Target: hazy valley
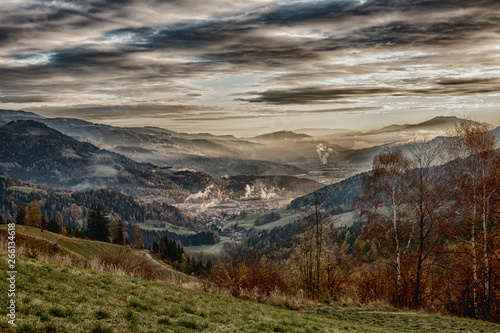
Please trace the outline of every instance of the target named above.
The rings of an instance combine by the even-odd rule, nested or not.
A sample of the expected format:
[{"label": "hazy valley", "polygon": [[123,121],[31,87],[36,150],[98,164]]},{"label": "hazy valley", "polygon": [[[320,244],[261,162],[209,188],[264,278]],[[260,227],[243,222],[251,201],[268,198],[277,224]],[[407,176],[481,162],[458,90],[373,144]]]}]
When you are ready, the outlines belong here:
[{"label": "hazy valley", "polygon": [[[405,307],[468,317],[476,317],[496,322],[500,307],[496,276],[481,273],[481,277],[492,289],[475,286],[474,291],[484,293],[477,307],[472,305],[469,284],[471,266],[459,266],[468,252],[468,232],[458,227],[469,213],[468,188],[477,189],[468,180],[480,182],[491,197],[474,196],[472,207],[485,210],[481,232],[485,240],[477,243],[491,258],[491,263],[473,253],[483,267],[473,266],[475,274],[486,267],[494,273],[498,267],[497,181],[499,128],[467,119],[440,117],[415,125],[394,125],[364,133],[345,130],[306,129],[271,133],[249,138],[179,133],[153,127],[135,128],[112,127],[68,118],[46,118],[20,111],[0,111],[0,215],[2,222],[15,221],[21,227],[24,256],[35,258],[41,255],[59,263],[68,261],[52,254],[61,250],[66,255],[75,255],[70,265],[164,281],[163,271],[181,276],[177,282],[192,279],[196,289],[305,311],[319,301],[332,305],[377,302],[398,308]],[[156,324],[202,330],[214,326],[214,313],[209,320],[193,317],[188,320],[158,318]],[[123,254],[121,247],[94,249],[92,243],[85,243],[85,251],[69,240],[80,238],[113,243],[138,252]],[[57,234],[54,249],[32,235],[39,228]],[[265,332],[272,326],[289,332],[294,324],[282,320],[278,326],[273,323],[262,324]],[[96,326],[117,315],[103,311],[96,322],[89,318],[87,324]],[[46,314],[27,312],[35,326]],[[131,309],[124,324],[137,326]],[[144,311],[157,311],[155,306],[130,305],[133,309],[142,306]],[[482,178],[473,178],[479,165],[485,168]],[[72,318],[72,311],[60,309],[62,318]],[[352,330],[379,329],[352,326]],[[350,290],[357,290],[354,296],[347,296]],[[393,325],[387,318],[382,325]],[[478,144],[472,147],[465,138]],[[416,325],[415,332],[426,329]],[[137,267],[147,270],[138,274]],[[72,246],[80,252],[73,254]]]}]

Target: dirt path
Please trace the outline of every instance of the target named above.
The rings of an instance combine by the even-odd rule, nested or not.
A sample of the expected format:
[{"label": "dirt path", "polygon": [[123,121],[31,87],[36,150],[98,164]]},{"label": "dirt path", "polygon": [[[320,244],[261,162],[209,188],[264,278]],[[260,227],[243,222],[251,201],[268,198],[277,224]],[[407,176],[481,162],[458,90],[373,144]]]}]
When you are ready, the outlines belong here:
[{"label": "dirt path", "polygon": [[167,270],[173,272],[177,272],[175,271],[169,267],[159,262],[152,257],[149,252],[145,251],[140,251],[145,254],[148,259],[153,262]]}]

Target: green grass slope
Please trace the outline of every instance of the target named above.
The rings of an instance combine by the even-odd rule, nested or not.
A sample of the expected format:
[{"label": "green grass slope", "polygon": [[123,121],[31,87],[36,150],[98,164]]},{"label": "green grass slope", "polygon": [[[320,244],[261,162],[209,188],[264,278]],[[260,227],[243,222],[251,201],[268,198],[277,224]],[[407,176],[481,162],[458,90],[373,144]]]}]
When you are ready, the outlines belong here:
[{"label": "green grass slope", "polygon": [[[162,278],[169,281],[190,282],[193,278],[182,273],[167,269],[163,269],[149,259],[145,252],[133,249],[128,246],[124,246],[115,244],[76,238],[72,238],[31,227],[20,225],[16,225],[16,240],[18,255],[22,247],[24,254],[31,248],[33,252],[42,252],[49,256],[57,254],[69,256],[74,265],[81,267],[88,267],[94,264],[101,264],[103,259],[109,264],[114,265],[119,265],[121,269],[128,270],[129,275],[135,268],[137,276],[146,276],[149,271],[151,278]],[[0,225],[0,237],[6,237],[7,225]],[[53,246],[56,241],[58,246],[57,251],[54,251]]]},{"label": "green grass slope", "polygon": [[232,241],[231,242],[231,238],[226,236],[221,236],[221,241],[218,243],[211,245],[204,245],[196,246],[184,247],[184,250],[189,253],[195,253],[204,252],[217,255],[221,253],[224,244],[229,243],[236,243]]},{"label": "green grass slope", "polygon": [[[166,231],[178,234],[179,235],[192,235],[196,234],[196,232],[183,227],[171,224],[167,222],[159,221],[150,221],[143,223],[139,223],[137,224],[140,228],[145,230],[162,231]],[[162,225],[162,227],[158,227],[155,225]]]},{"label": "green grass slope", "polygon": [[[72,238],[31,227],[20,225],[16,225],[16,235],[19,237],[24,237],[28,244],[32,244],[40,247],[44,245],[48,246],[52,246],[55,241],[60,248],[89,260],[100,258],[103,254],[111,252],[118,251],[121,246],[119,245],[97,241],[86,240],[77,238]],[[6,230],[8,226],[2,225],[0,229]],[[133,254],[142,255],[139,251],[137,251]]]},{"label": "green grass slope", "polygon": [[[281,209],[269,211],[259,213],[249,214],[245,216],[241,217],[237,217],[236,219],[229,221],[225,227],[226,228],[236,225],[236,224],[240,227],[247,229],[255,228],[257,230],[266,230],[271,229],[289,224],[299,219],[304,216],[299,211],[293,210]],[[278,213],[282,216],[279,220],[258,226],[255,225],[256,218],[271,213],[269,212],[274,212]]]},{"label": "green grass slope", "polygon": [[[387,312],[364,308],[332,308],[328,307],[293,311],[199,291],[189,290],[159,282],[150,282],[143,280],[48,262],[37,259],[17,258],[18,275],[16,301],[18,306],[17,321],[17,332],[193,332],[197,331],[216,332],[421,332],[499,332],[500,326],[490,323],[412,312]],[[9,331],[6,314],[6,307],[0,307],[0,330]],[[3,253],[0,257],[0,278],[5,281],[7,268],[7,256]],[[0,302],[7,304],[7,284],[3,282],[0,286]]]}]

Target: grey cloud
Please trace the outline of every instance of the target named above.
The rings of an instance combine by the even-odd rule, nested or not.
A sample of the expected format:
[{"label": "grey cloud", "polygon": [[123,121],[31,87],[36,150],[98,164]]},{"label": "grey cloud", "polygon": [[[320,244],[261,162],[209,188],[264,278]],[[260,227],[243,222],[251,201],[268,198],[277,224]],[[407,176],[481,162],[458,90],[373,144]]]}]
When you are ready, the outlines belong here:
[{"label": "grey cloud", "polygon": [[299,88],[287,90],[269,90],[264,92],[258,93],[259,97],[247,99],[237,99],[243,101],[262,103],[262,102],[279,105],[282,104],[309,104],[326,103],[335,100],[339,100],[348,98],[363,97],[372,95],[389,94],[400,92],[400,89],[389,88],[367,87],[351,88],[329,89],[314,87],[310,87],[306,88]]},{"label": "grey cloud", "polygon": [[10,96],[6,96],[0,97],[0,102],[5,103],[30,103],[47,102],[51,99],[45,96],[26,96],[12,95],[8,95]]},{"label": "grey cloud", "polygon": [[444,79],[437,82],[439,85],[448,86],[467,85],[488,84],[495,83],[500,84],[500,80],[499,79],[489,78],[468,78],[464,79],[463,78],[459,79]]},{"label": "grey cloud", "polygon": [[437,96],[441,95],[462,96],[478,94],[500,93],[500,80],[487,80],[479,79],[473,80],[469,79],[467,80],[447,80],[439,81],[437,86],[430,88],[410,89],[387,87],[363,87],[341,88],[336,89],[321,87],[313,87],[299,88],[284,90],[269,90],[262,92],[248,92],[247,95],[257,95],[258,97],[244,99],[240,98],[235,100],[256,103],[264,103],[277,105],[296,104],[318,104],[341,100],[380,96],[384,95],[393,96]]},{"label": "grey cloud", "polygon": [[357,113],[361,112],[374,111],[382,109],[381,107],[349,107],[347,108],[333,108],[314,110],[297,110],[287,111],[289,113],[314,114],[323,113]]},{"label": "grey cloud", "polygon": [[[74,98],[75,104],[96,102],[78,99],[101,94],[109,97],[105,104],[119,104],[124,97],[132,107],[87,105],[78,108],[46,109],[59,114],[72,114],[89,119],[107,117],[189,114],[196,117],[197,108],[213,112],[209,107],[190,106],[186,100],[195,99],[203,103],[207,94],[188,86],[205,79],[219,76],[258,73],[263,78],[258,84],[264,91],[233,100],[233,105],[241,105],[241,113],[253,104],[266,103],[274,106],[356,102],[360,98],[383,96],[462,96],[497,93],[500,85],[495,77],[464,79],[445,75],[440,79],[406,66],[429,64],[459,71],[466,67],[478,69],[496,66],[498,57],[475,53],[475,46],[496,43],[500,8],[499,1],[429,0],[314,1],[282,5],[268,3],[260,7],[225,0],[199,1],[141,1],[67,0],[58,2],[32,1],[30,6],[19,9],[0,10],[0,78],[1,103],[45,103],[49,95],[53,101],[62,100],[61,105]],[[381,49],[391,52],[405,52],[412,50],[438,55],[418,55],[382,64],[375,56],[372,63],[369,56]],[[390,71],[409,72],[402,79],[376,76]],[[28,67],[30,57],[51,53],[47,60]],[[293,30],[319,33],[316,39],[293,36]],[[307,112],[360,112],[369,110],[338,108]],[[352,65],[346,62],[366,55],[367,61]],[[372,75],[369,82],[354,82],[359,75]],[[329,87],[320,83],[331,79],[340,80]],[[170,106],[153,104],[160,101],[169,102]],[[256,89],[244,86],[240,91]],[[464,56],[451,53],[463,51]],[[82,34],[82,39],[71,39]],[[349,51],[358,52],[351,57]]]},{"label": "grey cloud", "polygon": [[145,118],[161,118],[175,116],[179,116],[190,113],[194,111],[213,111],[218,109],[193,105],[168,105],[146,104],[140,105],[85,105],[61,107],[46,106],[26,108],[27,110],[48,116],[65,116],[91,120],[102,120],[126,118],[134,118],[138,117]]}]

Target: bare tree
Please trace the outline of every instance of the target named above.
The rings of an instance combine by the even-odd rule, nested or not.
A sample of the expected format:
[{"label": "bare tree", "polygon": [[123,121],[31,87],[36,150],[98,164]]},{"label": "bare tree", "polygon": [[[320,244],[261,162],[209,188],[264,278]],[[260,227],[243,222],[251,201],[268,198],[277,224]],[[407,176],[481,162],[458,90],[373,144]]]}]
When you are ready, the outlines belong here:
[{"label": "bare tree", "polygon": [[378,236],[383,238],[387,233],[391,239],[395,258],[392,260],[396,271],[396,286],[397,302],[401,304],[402,298],[402,258],[411,242],[411,237],[408,236],[403,205],[406,201],[407,183],[406,177],[410,166],[410,162],[404,155],[400,149],[394,148],[387,148],[373,159],[372,172],[364,177],[362,186],[363,188],[363,196],[357,201],[358,207],[363,215],[368,215],[370,223],[377,223],[386,232]]},{"label": "bare tree", "polygon": [[440,180],[444,179],[443,168],[432,167],[438,156],[438,150],[428,142],[415,142],[408,147],[411,170],[408,174],[408,190],[406,194],[406,204],[409,215],[415,233],[416,253],[416,263],[415,286],[413,298],[413,306],[418,309],[421,305],[421,292],[422,276],[425,262],[433,252],[438,245],[441,239],[439,232],[438,224],[443,221],[444,210],[447,197],[446,192],[447,188]]},{"label": "bare tree", "polygon": [[479,123],[469,117],[457,122],[451,135],[443,144],[443,151],[446,158],[451,162],[447,164],[449,168],[453,168],[451,174],[455,176],[454,180],[455,194],[454,198],[459,215],[467,224],[470,231],[470,241],[472,256],[474,316],[477,316],[478,306],[478,290],[479,282],[478,253],[482,232],[483,258],[484,303],[487,311],[489,311],[491,278],[489,252],[489,230],[492,223],[491,219],[493,205],[492,200],[500,183],[498,172],[500,158],[496,149],[495,137],[491,130],[491,126],[485,123]]},{"label": "bare tree", "polygon": [[316,192],[313,195],[313,206],[310,213],[303,221],[303,232],[298,239],[299,243],[295,249],[293,259],[298,268],[301,281],[303,286],[306,291],[309,298],[319,298],[321,282],[321,272],[323,264],[324,254],[325,229],[329,221],[329,217],[322,208],[319,197]]}]

